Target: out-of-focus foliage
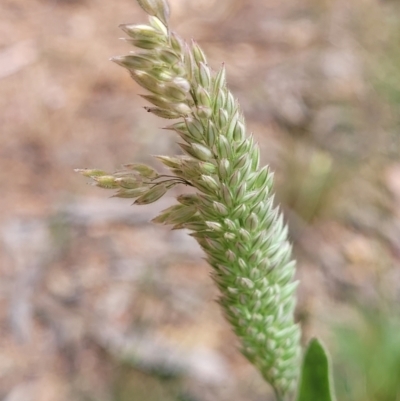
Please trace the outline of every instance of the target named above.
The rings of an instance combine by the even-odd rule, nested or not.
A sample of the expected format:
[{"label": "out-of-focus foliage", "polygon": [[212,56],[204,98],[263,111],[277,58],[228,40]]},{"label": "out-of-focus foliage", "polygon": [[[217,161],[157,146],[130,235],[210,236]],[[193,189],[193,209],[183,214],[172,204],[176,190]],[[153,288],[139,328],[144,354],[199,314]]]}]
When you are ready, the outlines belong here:
[{"label": "out-of-focus foliage", "polygon": [[374,308],[368,309],[364,307],[359,309],[358,313],[354,320],[338,327],[334,331],[336,338],[336,349],[334,361],[335,367],[335,383],[337,387],[338,399],[344,401],[395,401],[400,400],[400,319],[397,311],[394,307],[391,311],[384,311]]}]

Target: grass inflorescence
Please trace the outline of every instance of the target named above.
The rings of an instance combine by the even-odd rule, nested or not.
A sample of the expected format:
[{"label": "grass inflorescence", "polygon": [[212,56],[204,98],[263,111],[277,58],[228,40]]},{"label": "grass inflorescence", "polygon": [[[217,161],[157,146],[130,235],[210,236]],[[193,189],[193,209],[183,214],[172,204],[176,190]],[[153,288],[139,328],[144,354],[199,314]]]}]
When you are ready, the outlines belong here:
[{"label": "grass inflorescence", "polygon": [[169,207],[152,221],[170,225],[176,229],[188,229],[206,253],[208,262],[213,268],[212,276],[220,291],[219,302],[227,319],[240,339],[242,352],[258,369],[274,389],[278,399],[283,399],[294,390],[297,381],[300,350],[300,333],[298,325],[294,323],[295,294],[297,283],[293,279],[295,264],[291,257],[291,246],[288,241],[288,232],[281,213],[274,205],[272,189],[273,175],[268,166],[260,167],[260,151],[252,136],[247,135],[245,121],[237,101],[227,87],[224,65],[218,72],[212,72],[202,49],[194,42],[186,43],[168,27],[169,7],[165,0],[138,0],[139,5],[150,15],[150,25],[125,25],[121,26],[137,50],[125,56],[116,57],[112,60],[127,69],[134,80],[149,93],[142,95],[151,105],[145,110],[172,122],[165,128],[174,131],[181,139],[180,145],[184,155],[156,157],[170,170],[170,175],[162,175],[150,167],[140,164],[125,165],[123,169],[112,174],[92,169],[77,170],[92,179],[97,186],[117,190],[115,196],[135,199],[135,204],[146,204],[156,201],[175,185],[183,184],[195,187],[198,192],[179,196],[176,205]]}]

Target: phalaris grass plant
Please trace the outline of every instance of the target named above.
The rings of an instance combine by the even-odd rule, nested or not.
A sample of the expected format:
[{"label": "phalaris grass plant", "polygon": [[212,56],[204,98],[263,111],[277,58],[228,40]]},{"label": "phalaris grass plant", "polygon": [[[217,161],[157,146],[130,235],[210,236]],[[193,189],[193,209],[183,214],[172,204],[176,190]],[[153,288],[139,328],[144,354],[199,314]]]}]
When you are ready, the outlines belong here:
[{"label": "phalaris grass plant", "polygon": [[291,246],[288,241],[288,229],[278,208],[274,206],[273,175],[268,166],[260,167],[260,151],[252,136],[247,134],[244,118],[236,99],[227,88],[224,65],[216,73],[209,68],[204,52],[195,42],[187,43],[168,28],[169,6],[165,0],[136,0],[149,16],[149,25],[120,25],[121,29],[128,35],[127,41],[137,48],[128,55],[116,57],[112,60],[129,71],[132,78],[149,93],[141,95],[152,105],[145,110],[162,118],[172,120],[165,128],[178,134],[181,139],[180,145],[184,155],[155,157],[171,171],[167,176],[144,164],[126,164],[122,170],[111,173],[95,169],[76,169],[84,175],[91,178],[98,187],[116,190],[115,197],[136,199],[134,204],[140,205],[155,202],[176,185],[182,184],[196,188],[196,192],[177,196],[177,203],[164,211],[152,221],[162,224],[172,225],[173,229],[188,229],[207,255],[207,260],[212,268],[212,276],[220,292],[219,304],[241,343],[241,351],[258,369],[267,382],[273,387],[277,400],[290,399],[295,390],[300,368],[300,328],[294,321],[297,282],[293,280],[295,264],[291,257]]}]

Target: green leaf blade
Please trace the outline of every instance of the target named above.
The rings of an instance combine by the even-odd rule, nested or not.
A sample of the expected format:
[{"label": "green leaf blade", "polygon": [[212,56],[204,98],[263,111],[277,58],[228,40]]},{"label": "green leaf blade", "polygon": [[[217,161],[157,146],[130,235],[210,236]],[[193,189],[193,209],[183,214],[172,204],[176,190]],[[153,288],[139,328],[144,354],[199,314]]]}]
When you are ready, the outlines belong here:
[{"label": "green leaf blade", "polygon": [[314,338],[310,342],[306,351],[302,368],[297,401],[336,401],[332,387],[331,368],[330,362],[327,351],[318,339]]}]

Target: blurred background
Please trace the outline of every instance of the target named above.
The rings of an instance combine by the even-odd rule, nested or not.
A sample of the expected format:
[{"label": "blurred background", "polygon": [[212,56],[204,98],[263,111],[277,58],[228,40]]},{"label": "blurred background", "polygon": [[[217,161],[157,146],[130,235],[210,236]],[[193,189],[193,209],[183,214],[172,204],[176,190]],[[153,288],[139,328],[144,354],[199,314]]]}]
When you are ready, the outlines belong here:
[{"label": "blurred background", "polygon": [[[73,172],[74,168],[95,167],[113,171],[123,163],[142,162],[161,168],[149,155],[178,153],[175,136],[160,129],[165,123],[144,111],[141,91],[124,70],[107,60],[132,50],[120,38],[119,23],[141,23],[147,19],[134,0],[0,0],[0,399],[6,401],[229,401],[271,399],[268,387],[237,350],[237,343],[215,302],[217,294],[198,245],[184,232],[175,232],[148,223],[159,211],[173,203],[172,196],[149,206],[131,207],[128,200],[109,198],[111,193],[85,184],[85,180]],[[249,127],[262,148],[262,162],[275,169],[277,197],[285,211],[298,262],[299,294],[297,317],[303,328],[304,342],[318,334],[333,354],[337,395],[340,401],[400,401],[400,112],[400,2],[393,0],[171,0],[173,29],[187,39],[196,38],[206,52],[214,70],[226,62],[229,86],[241,103]]]}]

